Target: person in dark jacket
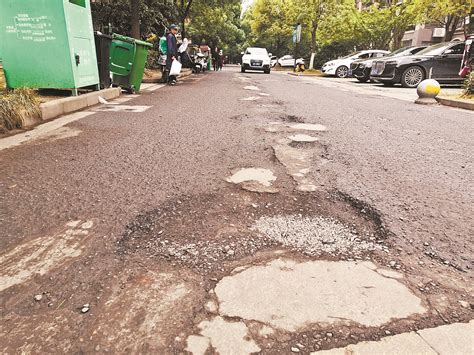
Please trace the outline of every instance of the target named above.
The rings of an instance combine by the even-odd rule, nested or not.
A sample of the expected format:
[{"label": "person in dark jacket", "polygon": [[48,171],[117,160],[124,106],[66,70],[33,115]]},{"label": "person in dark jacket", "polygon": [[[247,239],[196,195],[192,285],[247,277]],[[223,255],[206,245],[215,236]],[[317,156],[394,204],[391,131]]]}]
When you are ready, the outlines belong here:
[{"label": "person in dark jacket", "polygon": [[[178,55],[177,42],[176,35],[178,31],[178,26],[174,24],[170,26],[170,31],[168,35],[167,36],[167,65],[166,65],[168,72],[170,71],[173,60],[177,60]],[[169,84],[174,85],[176,84],[176,76],[171,76],[170,74],[168,81]]]}]

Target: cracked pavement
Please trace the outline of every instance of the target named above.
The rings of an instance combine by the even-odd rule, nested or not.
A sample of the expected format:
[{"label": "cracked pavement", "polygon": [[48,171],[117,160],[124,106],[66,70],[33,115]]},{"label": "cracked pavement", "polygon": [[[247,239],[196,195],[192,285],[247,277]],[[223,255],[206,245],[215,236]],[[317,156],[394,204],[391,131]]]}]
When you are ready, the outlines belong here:
[{"label": "cracked pavement", "polygon": [[[1,353],[57,353],[72,352],[233,354],[254,353],[309,353],[324,350],[366,352],[375,344],[429,339],[429,330],[448,324],[459,327],[474,319],[472,277],[473,257],[473,114],[444,107],[419,106],[381,93],[379,87],[373,96],[369,87],[351,89],[351,83],[323,86],[319,79],[303,79],[282,74],[239,73],[236,67],[227,67],[224,71],[186,78],[175,87],[162,87],[125,100],[124,96],[110,109],[99,105],[86,113],[62,118],[48,128],[26,132],[17,139],[0,140],[0,245]],[[437,354],[449,351],[434,344]],[[461,354],[467,347],[459,341],[459,350]]]}]

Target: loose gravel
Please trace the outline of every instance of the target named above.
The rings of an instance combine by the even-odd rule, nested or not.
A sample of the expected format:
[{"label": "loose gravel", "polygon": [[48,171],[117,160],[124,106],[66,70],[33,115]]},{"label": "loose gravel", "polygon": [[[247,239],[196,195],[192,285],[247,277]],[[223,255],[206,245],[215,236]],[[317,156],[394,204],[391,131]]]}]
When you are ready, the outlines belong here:
[{"label": "loose gravel", "polygon": [[262,217],[258,219],[252,229],[260,232],[272,240],[279,242],[285,246],[293,248],[309,255],[320,255],[323,253],[328,253],[334,255],[348,254],[359,255],[363,252],[377,250],[381,250],[382,246],[363,239],[354,231],[348,227],[333,219],[321,217],[306,217],[291,215],[289,216],[282,216]]}]

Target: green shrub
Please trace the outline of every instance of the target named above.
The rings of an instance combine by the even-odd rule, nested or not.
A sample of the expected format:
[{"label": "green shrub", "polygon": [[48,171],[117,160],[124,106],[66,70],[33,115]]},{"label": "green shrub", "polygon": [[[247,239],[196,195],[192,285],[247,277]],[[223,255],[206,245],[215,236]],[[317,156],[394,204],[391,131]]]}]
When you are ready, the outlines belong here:
[{"label": "green shrub", "polygon": [[465,96],[467,96],[474,95],[474,72],[471,71],[466,80],[464,86],[464,90],[463,92]]}]

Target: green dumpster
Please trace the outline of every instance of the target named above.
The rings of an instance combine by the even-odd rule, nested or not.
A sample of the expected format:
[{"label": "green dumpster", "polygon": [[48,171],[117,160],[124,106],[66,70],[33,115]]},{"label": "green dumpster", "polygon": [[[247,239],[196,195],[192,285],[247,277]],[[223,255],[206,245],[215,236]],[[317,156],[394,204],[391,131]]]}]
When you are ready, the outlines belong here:
[{"label": "green dumpster", "polygon": [[152,47],[152,44],[129,37],[116,34],[113,34],[110,56],[110,70],[113,74],[113,85],[122,87],[132,93],[138,93],[142,82],[146,61],[147,61],[148,49]]},{"label": "green dumpster", "polygon": [[70,89],[76,95],[78,88],[88,87],[94,89],[98,89],[99,80],[90,6],[90,0],[0,0],[0,33],[2,45],[2,57],[8,88],[28,87],[37,88]]}]

